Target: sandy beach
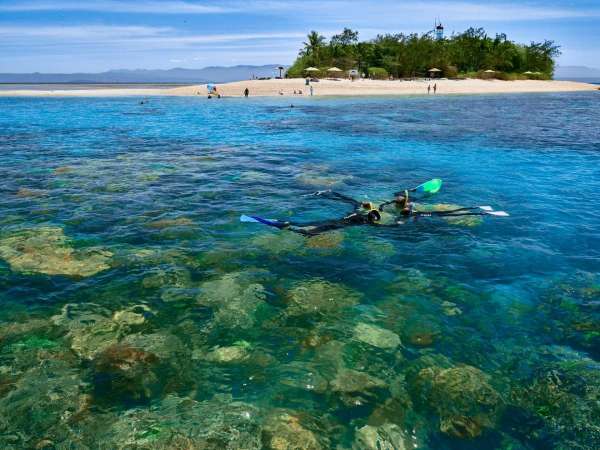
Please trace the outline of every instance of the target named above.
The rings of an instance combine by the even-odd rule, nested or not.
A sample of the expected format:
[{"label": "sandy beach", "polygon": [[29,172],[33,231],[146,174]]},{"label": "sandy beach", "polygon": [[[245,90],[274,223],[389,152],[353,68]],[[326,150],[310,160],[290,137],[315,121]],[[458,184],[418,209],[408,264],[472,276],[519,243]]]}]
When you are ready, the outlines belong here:
[{"label": "sandy beach", "polygon": [[[489,94],[514,93],[559,92],[587,91],[600,89],[598,85],[569,81],[546,81],[532,80],[510,81],[472,79],[460,80],[451,80],[443,79],[431,81],[420,80],[404,81],[392,81],[362,80],[357,81],[324,79],[312,84],[315,96],[373,96],[396,95],[427,95],[427,86],[437,84],[437,94]],[[206,84],[171,88],[142,89],[130,88],[54,90],[12,90],[0,91],[2,97],[16,96],[39,97],[109,97],[132,96],[207,96]],[[293,93],[301,91],[303,96],[311,95],[304,79],[274,79],[270,80],[250,80],[216,85],[223,97],[241,97],[245,88],[249,89],[251,97],[262,96],[281,96],[298,97]]]}]

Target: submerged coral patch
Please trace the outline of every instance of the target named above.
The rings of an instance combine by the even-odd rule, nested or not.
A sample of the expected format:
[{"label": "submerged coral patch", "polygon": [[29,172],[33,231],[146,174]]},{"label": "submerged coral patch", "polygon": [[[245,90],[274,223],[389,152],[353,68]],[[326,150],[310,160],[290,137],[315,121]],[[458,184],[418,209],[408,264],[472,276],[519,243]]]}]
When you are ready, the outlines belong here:
[{"label": "submerged coral patch", "polygon": [[87,277],[110,268],[111,252],[100,248],[75,249],[70,246],[70,241],[65,235],[62,228],[54,227],[41,227],[18,231],[0,238],[0,257],[8,262],[14,271],[26,273],[38,273],[50,275],[62,275],[82,277]]}]

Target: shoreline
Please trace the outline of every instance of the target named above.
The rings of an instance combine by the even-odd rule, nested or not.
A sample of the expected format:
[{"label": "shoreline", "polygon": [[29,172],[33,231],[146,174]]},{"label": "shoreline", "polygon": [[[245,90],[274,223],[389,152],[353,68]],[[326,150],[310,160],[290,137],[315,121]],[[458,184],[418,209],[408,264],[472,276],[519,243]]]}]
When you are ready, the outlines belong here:
[{"label": "shoreline", "polygon": [[[391,81],[385,80],[360,80],[356,81],[323,79],[312,84],[315,97],[331,96],[342,97],[427,95],[427,86],[437,84],[437,95],[458,94],[493,94],[516,93],[569,92],[589,91],[600,90],[600,86],[582,82],[555,80],[524,80],[510,81],[471,79],[459,80],[438,79],[430,80]],[[186,97],[193,96],[207,97],[206,84],[148,89],[142,88],[119,88],[50,90],[28,89],[0,91],[0,97],[145,97],[168,96]],[[225,97],[243,97],[244,88],[249,88],[250,97],[287,97],[292,98],[309,97],[309,87],[305,85],[305,79],[273,79],[271,80],[251,80],[217,84],[219,92]],[[294,95],[294,91],[302,91],[301,95]],[[432,90],[430,95],[434,95]]]}]

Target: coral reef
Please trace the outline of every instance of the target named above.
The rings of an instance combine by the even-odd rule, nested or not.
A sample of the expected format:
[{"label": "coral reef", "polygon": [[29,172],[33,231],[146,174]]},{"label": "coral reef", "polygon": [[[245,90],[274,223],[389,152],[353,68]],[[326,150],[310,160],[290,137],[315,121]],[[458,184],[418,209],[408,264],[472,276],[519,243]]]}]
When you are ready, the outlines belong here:
[{"label": "coral reef", "polygon": [[29,274],[36,273],[51,275],[63,275],[81,277],[87,277],[110,268],[109,264],[112,252],[97,248],[80,249],[76,250],[69,246],[69,241],[65,236],[62,228],[54,227],[41,227],[22,230],[0,238],[0,257],[9,263],[12,270]]},{"label": "coral reef", "polygon": [[460,438],[474,438],[478,436],[486,429],[494,426],[502,403],[502,398],[498,393],[489,383],[489,376],[477,368],[470,366],[461,366],[446,368],[435,366],[430,366],[420,370],[412,380],[412,387],[419,399],[426,408],[436,412],[440,419],[440,430],[449,435]]},{"label": "coral reef", "polygon": [[325,315],[332,314],[344,308],[352,306],[358,303],[361,298],[360,294],[341,284],[337,283],[333,283],[320,279],[313,279],[296,283],[287,295],[288,305],[286,312],[289,316],[294,316],[306,314],[321,314]]}]

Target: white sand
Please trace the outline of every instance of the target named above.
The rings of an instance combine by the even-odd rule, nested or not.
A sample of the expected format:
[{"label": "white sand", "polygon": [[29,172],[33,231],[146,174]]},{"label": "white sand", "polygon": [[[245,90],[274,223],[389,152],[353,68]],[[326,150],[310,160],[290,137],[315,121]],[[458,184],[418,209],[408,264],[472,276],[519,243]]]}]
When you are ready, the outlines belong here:
[{"label": "white sand", "polygon": [[[468,79],[466,80],[436,80],[431,82],[422,80],[408,81],[389,81],[361,80],[353,82],[348,80],[323,80],[313,84],[315,96],[360,96],[383,95],[427,95],[427,85],[437,84],[437,94],[470,94],[546,92],[566,92],[599,90],[599,85],[568,81],[541,81],[533,80],[511,81]],[[205,97],[207,93],[206,85],[198,85],[173,88],[155,89],[138,89],[132,88],[65,90],[26,90],[0,91],[0,96],[63,97],[89,97],[138,96],[186,96],[199,95]],[[274,80],[251,80],[217,85],[220,93],[226,97],[241,97],[245,88],[249,88],[250,96],[279,96],[281,91],[286,96],[294,97],[293,91],[302,90],[304,96],[309,96],[309,89],[305,84],[304,79],[290,79]]]}]

